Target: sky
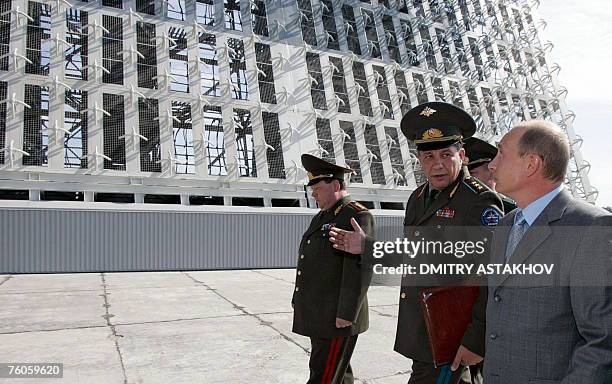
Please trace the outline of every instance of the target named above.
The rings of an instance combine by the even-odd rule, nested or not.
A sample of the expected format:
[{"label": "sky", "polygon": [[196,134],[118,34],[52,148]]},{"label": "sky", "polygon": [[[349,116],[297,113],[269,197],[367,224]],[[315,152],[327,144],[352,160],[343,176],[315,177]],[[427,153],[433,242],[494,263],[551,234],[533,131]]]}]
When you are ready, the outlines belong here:
[{"label": "sky", "polygon": [[536,10],[534,20],[544,19],[548,25],[539,33],[543,44],[547,39],[555,44],[549,57],[562,68],[558,75],[559,82],[569,90],[566,101],[569,109],[575,112],[576,116],[573,126],[575,132],[584,139],[581,151],[583,158],[591,164],[589,182],[599,190],[599,195],[595,205],[602,206],[612,206],[612,49],[612,3],[608,0],[541,0],[540,5]]}]

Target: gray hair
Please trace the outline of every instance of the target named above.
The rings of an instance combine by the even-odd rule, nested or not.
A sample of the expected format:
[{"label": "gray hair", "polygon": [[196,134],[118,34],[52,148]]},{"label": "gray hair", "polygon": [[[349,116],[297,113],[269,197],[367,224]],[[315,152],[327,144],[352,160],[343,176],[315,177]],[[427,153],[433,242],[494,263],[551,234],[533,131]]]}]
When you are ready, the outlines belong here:
[{"label": "gray hair", "polygon": [[524,130],[524,134],[520,137],[518,144],[519,155],[534,154],[538,156],[542,159],[544,177],[553,182],[563,182],[568,166],[570,155],[570,148],[568,140],[566,136],[563,132],[556,124],[543,120],[530,120],[516,125]]}]

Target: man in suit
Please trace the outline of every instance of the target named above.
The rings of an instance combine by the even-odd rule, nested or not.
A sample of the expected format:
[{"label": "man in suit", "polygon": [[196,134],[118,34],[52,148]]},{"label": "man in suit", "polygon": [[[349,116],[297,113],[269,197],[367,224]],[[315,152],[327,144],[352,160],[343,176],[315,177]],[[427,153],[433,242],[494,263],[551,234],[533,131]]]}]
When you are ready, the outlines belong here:
[{"label": "man in suit", "polygon": [[[416,189],[411,195],[407,203],[404,223],[404,236],[415,243],[424,240],[454,240],[470,238],[471,234],[485,228],[488,236],[492,227],[496,225],[502,215],[502,203],[498,195],[477,179],[471,177],[467,169],[463,166],[465,157],[462,141],[476,132],[476,124],[470,115],[454,105],[440,102],[429,102],[413,108],[402,118],[401,127],[403,134],[416,145],[418,159],[428,181]],[[456,383],[465,370],[459,366],[471,366],[481,362],[484,355],[484,346],[486,289],[481,289],[481,296],[473,309],[472,320],[465,333],[452,365],[453,373],[449,369],[449,365],[435,367],[419,298],[420,288],[437,284],[428,277],[419,282],[413,275],[405,275],[402,279],[399,303],[399,311],[395,347],[395,351],[413,360],[410,384],[433,384],[439,381]],[[346,231],[333,229],[331,240],[335,247],[342,250],[359,249],[360,240],[357,231]],[[426,263],[452,263],[458,261],[454,256],[422,255],[419,261]]]},{"label": "man in suit", "polygon": [[[294,309],[293,332],[309,337],[311,341],[310,372],[308,384],[350,384],[354,382],[350,360],[359,334],[365,332],[369,327],[367,293],[372,275],[372,267],[364,263],[365,259],[371,258],[374,239],[374,219],[367,209],[349,196],[344,179],[345,173],[351,173],[351,169],[339,166],[305,153],[301,158],[303,166],[308,172],[309,186],[320,210],[313,218],[300,243],[295,285],[292,303]],[[334,249],[328,240],[330,229],[334,226],[345,229],[359,228],[364,237],[363,249],[357,255]]]},{"label": "man in suit", "polygon": [[[497,148],[486,141],[473,137],[471,137],[465,140],[464,146],[467,162],[467,167],[471,175],[484,183],[495,192],[496,190],[496,184],[492,177],[492,173],[488,167],[488,165],[497,154]],[[505,215],[516,208],[516,204],[510,199],[502,194],[498,193],[502,201]]]},{"label": "man in suit", "polygon": [[502,138],[497,156],[489,165],[498,190],[515,200],[519,208],[502,219],[494,234],[491,249],[491,262],[513,266],[555,264],[551,274],[502,274],[489,276],[489,297],[486,314],[487,336],[485,370],[485,383],[490,384],[523,383],[555,384],[597,384],[612,383],[612,215],[573,197],[562,187],[570,156],[570,148],[564,133],[551,122],[532,120],[518,125]]}]

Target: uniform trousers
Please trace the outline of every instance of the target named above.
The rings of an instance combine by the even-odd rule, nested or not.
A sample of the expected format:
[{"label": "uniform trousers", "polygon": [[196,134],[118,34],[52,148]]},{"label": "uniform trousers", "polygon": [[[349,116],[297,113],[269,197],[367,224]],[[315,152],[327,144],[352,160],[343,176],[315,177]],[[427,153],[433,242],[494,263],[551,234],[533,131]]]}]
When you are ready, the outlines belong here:
[{"label": "uniform trousers", "polygon": [[353,372],[350,363],[350,359],[354,350],[358,335],[352,335],[354,336],[330,338],[310,338],[311,342],[311,354],[309,363],[310,373],[310,377],[307,384],[354,384]]}]

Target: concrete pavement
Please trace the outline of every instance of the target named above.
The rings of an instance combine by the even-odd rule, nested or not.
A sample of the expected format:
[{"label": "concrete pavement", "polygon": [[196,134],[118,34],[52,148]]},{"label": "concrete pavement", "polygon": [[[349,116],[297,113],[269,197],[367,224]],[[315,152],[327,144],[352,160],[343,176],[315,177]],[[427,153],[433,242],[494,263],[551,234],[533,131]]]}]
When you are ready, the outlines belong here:
[{"label": "concrete pavement", "polygon": [[[138,383],[269,384],[304,384],[308,375],[309,340],[291,332],[292,312],[290,301],[293,288],[294,270],[271,270],[105,273],[38,275],[0,275],[0,362],[58,362],[64,364],[64,379],[0,379],[0,383],[41,383],[48,382],[100,384]],[[398,287],[372,286],[370,290],[370,330],[359,338],[352,362],[358,384],[402,384],[408,381],[411,362],[392,351],[397,317]]]}]

